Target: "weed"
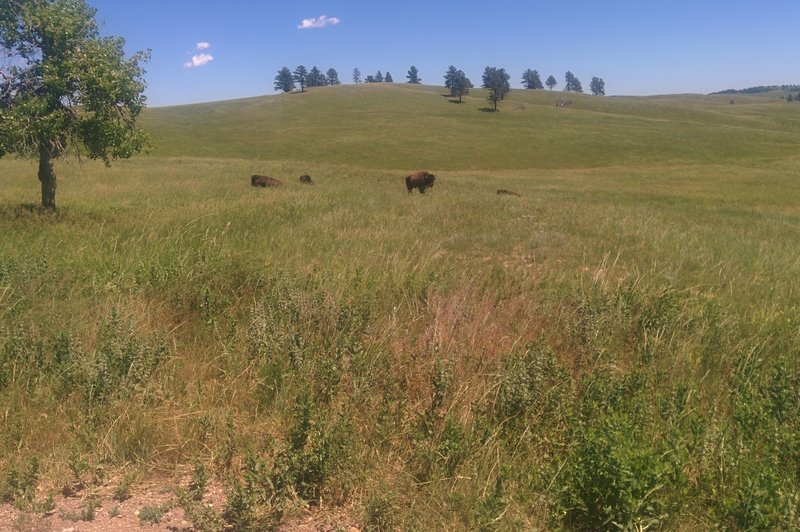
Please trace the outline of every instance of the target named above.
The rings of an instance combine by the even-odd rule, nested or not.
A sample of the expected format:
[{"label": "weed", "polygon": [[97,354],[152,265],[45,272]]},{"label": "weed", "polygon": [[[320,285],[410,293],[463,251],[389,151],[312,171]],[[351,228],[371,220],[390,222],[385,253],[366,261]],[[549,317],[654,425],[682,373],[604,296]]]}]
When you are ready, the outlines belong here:
[{"label": "weed", "polygon": [[372,492],[368,495],[364,504],[364,517],[366,530],[377,532],[391,531],[398,529],[398,515],[400,511],[399,505],[394,499],[394,495],[386,486],[382,485],[377,490]]},{"label": "weed", "polygon": [[101,507],[101,500],[97,497],[88,497],[85,501],[80,511],[78,512],[65,512],[63,515],[64,518],[71,521],[87,521],[85,522],[93,521],[96,517],[96,512],[97,508]]},{"label": "weed", "polygon": [[19,507],[24,507],[31,504],[35,501],[36,490],[39,482],[39,459],[33,455],[26,461],[24,469],[21,472],[13,463],[6,472],[5,487],[0,494],[3,501],[8,502],[12,502]]},{"label": "weed", "polygon": [[498,528],[497,523],[501,518],[507,506],[505,495],[503,475],[498,475],[495,481],[494,489],[481,498],[478,504],[474,509],[471,518],[472,524],[471,528],[483,531],[495,530]]},{"label": "weed", "polygon": [[534,423],[544,424],[550,418],[563,416],[565,405],[569,403],[572,383],[568,373],[559,365],[553,352],[541,338],[536,342],[528,344],[521,350],[513,353],[505,360],[500,378],[499,389],[495,405],[495,419],[509,430],[519,433]]},{"label": "weed", "polygon": [[190,499],[194,501],[202,501],[206,488],[208,479],[208,475],[205,466],[199,462],[195,464],[195,467],[191,479],[189,483],[187,493]]},{"label": "weed", "polygon": [[224,521],[235,530],[271,530],[282,520],[284,502],[287,495],[282,480],[276,477],[274,471],[263,460],[249,455],[242,473],[242,480],[233,477],[227,491],[227,502],[222,514]]},{"label": "weed", "polygon": [[335,468],[344,462],[348,447],[346,439],[347,427],[343,419],[335,420],[326,419],[322,409],[315,408],[307,398],[302,398],[296,410],[295,422],[289,433],[288,444],[278,456],[276,462],[277,471],[286,471],[282,476],[303,500],[314,501],[319,499],[322,490],[329,476]]},{"label": "weed", "polygon": [[171,505],[167,503],[160,505],[150,505],[140,508],[138,516],[140,521],[145,524],[154,525],[159,524],[164,516],[170,509]]},{"label": "weed", "polygon": [[123,502],[130,498],[130,491],[136,478],[135,474],[131,473],[126,473],[122,479],[115,488],[112,495],[112,499],[119,502]]},{"label": "weed", "polygon": [[208,475],[205,466],[198,462],[195,466],[187,490],[177,489],[178,504],[183,508],[187,520],[192,523],[193,527],[200,532],[209,532],[219,530],[223,528],[223,522],[222,515],[210,505],[203,504],[202,500],[204,496],[208,479]]}]

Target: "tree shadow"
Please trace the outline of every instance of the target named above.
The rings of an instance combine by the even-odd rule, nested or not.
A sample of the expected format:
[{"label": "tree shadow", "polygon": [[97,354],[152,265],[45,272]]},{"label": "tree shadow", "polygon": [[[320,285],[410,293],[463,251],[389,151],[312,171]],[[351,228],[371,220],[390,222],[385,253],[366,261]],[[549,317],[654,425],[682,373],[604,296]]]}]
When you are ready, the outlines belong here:
[{"label": "tree shadow", "polygon": [[493,108],[483,107],[478,109],[481,112],[488,113],[492,113],[499,112],[499,111]]},{"label": "tree shadow", "polygon": [[0,219],[7,221],[14,220],[42,220],[55,221],[60,220],[63,216],[60,210],[53,211],[53,210],[44,208],[41,204],[31,203],[12,204],[0,204]]},{"label": "tree shadow", "polygon": [[461,104],[465,103],[465,102],[454,99],[450,99],[448,100],[450,103],[457,104]]}]

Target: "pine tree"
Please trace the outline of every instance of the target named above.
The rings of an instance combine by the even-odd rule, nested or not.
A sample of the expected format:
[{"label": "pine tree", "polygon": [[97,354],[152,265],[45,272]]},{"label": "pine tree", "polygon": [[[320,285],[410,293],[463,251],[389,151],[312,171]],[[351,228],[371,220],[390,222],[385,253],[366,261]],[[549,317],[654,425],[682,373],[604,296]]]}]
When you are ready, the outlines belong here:
[{"label": "pine tree", "polygon": [[565,91],[570,92],[577,92],[582,93],[583,91],[580,81],[574,75],[571,71],[567,71],[565,75]]},{"label": "pine tree", "polygon": [[593,77],[590,84],[590,89],[593,95],[605,95],[605,84],[602,78]]},{"label": "pine tree", "polygon": [[327,72],[327,84],[330,85],[338,85],[342,83],[339,81],[338,74],[336,70],[332,68],[330,68]]},{"label": "pine tree", "polygon": [[418,71],[416,67],[412,65],[409,70],[407,75],[408,81],[407,83],[414,84],[421,84],[421,78],[419,78]]},{"label": "pine tree", "polygon": [[463,102],[462,101],[462,96],[469,94],[469,90],[474,86],[462,70],[458,70],[454,76],[452,80],[452,90],[453,94],[459,96],[459,103]]},{"label": "pine tree", "polygon": [[493,109],[497,111],[497,102],[504,99],[505,95],[510,91],[510,77],[503,68],[497,68],[486,66],[483,76],[483,87],[489,89],[489,94],[488,98],[489,102],[493,104]]},{"label": "pine tree", "polygon": [[301,92],[303,92],[306,85],[307,81],[308,72],[305,66],[301,65],[294,70],[293,74],[293,78],[296,84],[300,85]]},{"label": "pine tree", "polygon": [[292,91],[295,87],[294,79],[292,73],[288,67],[284,66],[283,68],[279,70],[277,75],[275,76],[275,80],[274,87],[276,91],[280,90],[287,93]]},{"label": "pine tree", "polygon": [[327,80],[324,74],[315,66],[308,72],[306,79],[306,86],[311,87],[319,87],[323,86],[327,84]]},{"label": "pine tree", "polygon": [[454,66],[450,65],[447,70],[444,76],[445,82],[445,88],[449,89],[451,97],[456,95],[453,86],[453,84],[459,70]]},{"label": "pine tree", "polygon": [[544,87],[541,81],[538,71],[529,69],[528,69],[523,73],[522,80],[523,86],[527,89],[534,89],[538,90]]}]

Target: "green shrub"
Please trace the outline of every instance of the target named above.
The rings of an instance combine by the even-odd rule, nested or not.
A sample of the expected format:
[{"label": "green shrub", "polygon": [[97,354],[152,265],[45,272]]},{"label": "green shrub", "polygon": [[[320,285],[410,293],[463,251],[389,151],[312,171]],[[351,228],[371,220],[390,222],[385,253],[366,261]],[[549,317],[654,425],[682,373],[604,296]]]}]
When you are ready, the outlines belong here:
[{"label": "green shrub", "polygon": [[564,415],[570,399],[572,383],[569,374],[559,365],[553,352],[542,339],[534,343],[527,344],[522,350],[513,352],[504,362],[500,377],[499,388],[495,405],[495,415],[497,422],[503,423],[506,430],[519,433],[534,424],[545,425]]}]

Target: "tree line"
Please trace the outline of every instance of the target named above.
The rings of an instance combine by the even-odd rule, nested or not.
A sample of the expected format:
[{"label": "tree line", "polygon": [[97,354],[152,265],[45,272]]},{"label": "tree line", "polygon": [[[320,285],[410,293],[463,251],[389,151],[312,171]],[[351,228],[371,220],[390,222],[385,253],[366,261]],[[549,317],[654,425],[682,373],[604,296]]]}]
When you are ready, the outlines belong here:
[{"label": "tree line", "polygon": [[304,65],[300,65],[293,71],[285,66],[279,70],[275,77],[274,86],[275,90],[279,90],[285,92],[292,92],[298,85],[302,93],[306,87],[317,87],[341,84],[336,70],[330,67],[325,74],[314,65],[309,71]]},{"label": "tree line", "polygon": [[717,92],[713,92],[709,94],[716,95],[739,94],[754,94],[777,91],[789,91],[800,90],[800,85],[769,85],[765,86],[759,86],[742,89],[729,89]]},{"label": "tree line", "polygon": [[[324,75],[316,66],[309,70],[301,65],[291,72],[288,67],[283,67],[275,77],[275,90],[290,92],[300,87],[301,93],[307,87],[314,87],[340,84],[336,70],[331,68]],[[505,69],[487,66],[483,74],[483,88],[490,89],[489,100],[496,111],[497,102],[504,99],[505,95],[510,89],[510,76]],[[450,65],[445,73],[445,88],[449,89],[451,96],[458,97],[460,102],[473,86],[462,70]],[[546,85],[550,91],[559,83],[553,75],[549,75],[543,85],[539,72],[529,68],[522,73],[522,84],[525,89],[540,90]],[[570,71],[566,71],[564,91],[571,92],[583,92],[581,81]],[[393,83],[394,79],[389,71],[384,75],[379,69],[375,75],[368,75],[363,79],[364,83]],[[593,95],[605,95],[605,83],[603,79],[595,76],[591,80],[590,89]],[[406,78],[410,84],[421,84],[418,68],[412,65],[408,71]],[[362,83],[362,72],[356,67],[352,74],[353,83]]]}]

